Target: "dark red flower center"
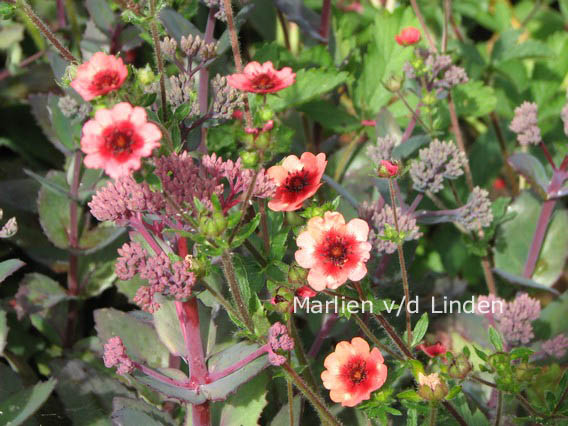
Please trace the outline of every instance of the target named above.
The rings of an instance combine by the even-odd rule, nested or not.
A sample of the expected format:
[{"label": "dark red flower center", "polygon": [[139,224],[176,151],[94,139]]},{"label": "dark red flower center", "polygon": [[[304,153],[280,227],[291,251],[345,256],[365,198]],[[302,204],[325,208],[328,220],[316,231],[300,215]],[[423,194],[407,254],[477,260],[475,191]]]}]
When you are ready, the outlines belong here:
[{"label": "dark red flower center", "polygon": [[137,148],[143,145],[143,141],[137,133],[133,125],[128,121],[124,121],[112,126],[107,127],[103,132],[102,136],[104,140],[104,147],[107,154],[114,157],[119,161],[123,161],[127,160],[132,152]]},{"label": "dark red flower center", "polygon": [[336,266],[340,267],[344,265],[350,253],[348,246],[344,240],[341,236],[326,236],[326,240],[325,242],[326,248],[323,252],[323,256],[330,262]]},{"label": "dark red flower center", "polygon": [[275,83],[274,78],[270,75],[265,73],[263,74],[259,74],[254,76],[251,82],[252,86],[256,89],[261,90],[267,90],[271,89],[275,87]]},{"label": "dark red flower center", "polygon": [[309,175],[308,172],[303,169],[293,174],[289,174],[285,181],[284,186],[288,191],[293,192],[300,192],[304,190],[310,183]]},{"label": "dark red flower center", "polygon": [[358,384],[366,380],[368,374],[366,362],[363,360],[358,359],[349,362],[347,366],[348,379],[354,384]]},{"label": "dark red flower center", "polygon": [[97,72],[93,78],[91,85],[91,89],[97,91],[106,91],[111,90],[116,87],[119,83],[120,79],[118,72],[111,70],[105,70]]}]

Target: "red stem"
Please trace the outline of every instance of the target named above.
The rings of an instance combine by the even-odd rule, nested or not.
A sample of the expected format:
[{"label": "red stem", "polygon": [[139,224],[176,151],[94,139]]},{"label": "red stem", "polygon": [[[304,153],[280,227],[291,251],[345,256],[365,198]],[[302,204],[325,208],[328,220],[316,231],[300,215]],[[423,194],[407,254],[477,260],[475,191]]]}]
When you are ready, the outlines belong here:
[{"label": "red stem", "polygon": [[254,360],[265,353],[269,352],[269,343],[264,345],[241,360],[223,370],[209,374],[209,378],[212,383],[228,375],[233,373]]},{"label": "red stem", "polygon": [[168,384],[178,387],[188,388],[189,387],[187,382],[182,382],[164,375],[150,368],[143,364],[138,363],[133,361],[133,365],[144,374],[162,382]]},{"label": "red stem", "polygon": [[329,40],[330,18],[331,18],[331,0],[323,0],[321,19],[320,28],[320,35],[326,40],[324,44],[327,44]]},{"label": "red stem", "polygon": [[552,167],[556,172],[557,168],[551,155],[545,144],[541,141],[540,144],[539,144],[547,160]]}]

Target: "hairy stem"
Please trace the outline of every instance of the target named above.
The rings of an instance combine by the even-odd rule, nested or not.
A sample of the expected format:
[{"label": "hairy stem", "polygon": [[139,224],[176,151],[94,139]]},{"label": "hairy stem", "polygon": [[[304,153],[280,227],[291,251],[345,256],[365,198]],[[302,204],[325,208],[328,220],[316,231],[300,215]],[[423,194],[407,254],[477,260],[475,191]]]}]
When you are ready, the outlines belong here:
[{"label": "hairy stem", "polygon": [[406,357],[410,359],[415,359],[411,351],[404,342],[398,335],[394,329],[385,317],[381,314],[373,314],[375,318],[384,329],[390,338]]},{"label": "hairy stem", "polygon": [[338,419],[334,416],[319,395],[318,395],[311,389],[291,366],[287,362],[282,365],[282,368],[286,371],[296,387],[303,393],[306,398],[310,401],[320,417],[322,423],[337,426],[342,426]]},{"label": "hairy stem", "polygon": [[[405,308],[406,318],[407,340],[408,346],[411,346],[412,336],[411,320],[409,308],[410,304],[410,295],[408,279],[402,243],[398,241],[397,248],[401,272],[406,307]],[[397,204],[395,198],[395,192],[392,178],[389,178],[389,185],[392,209],[396,232],[400,233],[397,215]]]},{"label": "hairy stem", "polygon": [[330,313],[324,321],[317,335],[308,352],[309,357],[315,358],[320,350],[324,340],[332,329],[334,324],[338,321],[338,315],[334,313]]},{"label": "hairy stem", "polygon": [[404,360],[401,356],[397,354],[385,345],[381,343],[378,339],[367,326],[359,315],[355,314],[351,314],[367,338],[371,340],[375,346],[376,346],[382,351],[387,353],[397,360]]},{"label": "hairy stem", "polygon": [[306,355],[303,344],[300,337],[294,320],[294,316],[291,315],[287,325],[290,332],[291,336],[295,343],[294,348],[297,357],[300,365],[305,366],[305,371],[304,375],[305,379],[315,392],[318,393],[318,387],[314,376]]},{"label": "hairy stem", "polygon": [[468,426],[466,421],[463,418],[456,410],[450,402],[446,401],[441,401],[444,406],[448,411],[456,420],[460,425],[461,426]]},{"label": "hairy stem", "polygon": [[238,310],[240,319],[250,332],[254,334],[254,326],[248,312],[247,306],[246,306],[241,294],[239,285],[236,278],[233,266],[230,252],[224,251],[221,257],[223,268],[223,270],[236,305]]},{"label": "hairy stem", "polygon": [[79,60],[69,51],[53,33],[49,28],[38,16],[30,5],[24,0],[18,0],[16,3],[20,8],[28,17],[33,23],[64,59],[71,63],[78,64]]},{"label": "hairy stem", "polygon": [[[198,96],[200,113],[203,117],[208,113],[208,100],[209,78],[209,71],[207,67],[202,67],[199,72],[199,83]],[[204,43],[209,44],[213,39],[213,35],[216,21],[215,17],[216,9],[211,7],[209,10],[205,33]],[[208,129],[205,127],[201,127],[201,137],[200,144],[198,148],[198,151],[205,154],[207,153],[207,137]]]},{"label": "hairy stem", "polygon": [[295,425],[294,421],[294,417],[293,396],[293,385],[291,380],[287,380],[287,390],[288,404],[289,424],[290,426],[294,426]]},{"label": "hairy stem", "polygon": [[[233,55],[234,56],[235,66],[238,73],[242,73],[243,69],[242,61],[239,44],[237,31],[234,22],[233,11],[232,7],[231,0],[223,0],[224,2],[225,10],[227,18],[227,25],[229,30]],[[252,118],[248,102],[245,102],[245,109],[244,113],[247,127],[252,129],[253,125]]]},{"label": "hairy stem", "polygon": [[437,417],[438,405],[435,403],[431,403],[430,406],[430,410],[429,425],[431,426],[435,426]]},{"label": "hairy stem", "polygon": [[437,50],[436,45],[426,25],[425,19],[424,18],[417,4],[416,0],[410,0],[410,2],[415,14],[419,21],[423,31],[428,41],[431,50],[437,53]]},{"label": "hairy stem", "polygon": [[150,12],[152,16],[152,19],[150,23],[150,30],[153,41],[153,45],[156,63],[160,77],[160,91],[161,97],[162,119],[165,122],[167,118],[167,101],[165,83],[165,79],[164,64],[160,44],[157,22],[156,9],[156,0],[150,0]]}]

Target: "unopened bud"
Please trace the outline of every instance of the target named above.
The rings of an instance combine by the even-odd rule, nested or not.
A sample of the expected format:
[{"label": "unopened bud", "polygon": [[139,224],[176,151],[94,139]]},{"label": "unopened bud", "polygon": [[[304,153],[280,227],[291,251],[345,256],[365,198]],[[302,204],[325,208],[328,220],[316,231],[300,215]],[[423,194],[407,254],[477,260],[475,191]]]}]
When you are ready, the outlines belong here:
[{"label": "unopened bud", "polygon": [[246,168],[253,168],[257,166],[259,161],[259,155],[257,151],[249,152],[245,151],[240,154],[240,158],[242,159],[243,166]]},{"label": "unopened bud", "polygon": [[424,399],[428,401],[440,401],[444,399],[448,393],[449,390],[447,384],[439,377],[437,373],[433,373],[429,375],[425,375],[419,372],[418,379],[419,385],[418,390],[418,394]]}]

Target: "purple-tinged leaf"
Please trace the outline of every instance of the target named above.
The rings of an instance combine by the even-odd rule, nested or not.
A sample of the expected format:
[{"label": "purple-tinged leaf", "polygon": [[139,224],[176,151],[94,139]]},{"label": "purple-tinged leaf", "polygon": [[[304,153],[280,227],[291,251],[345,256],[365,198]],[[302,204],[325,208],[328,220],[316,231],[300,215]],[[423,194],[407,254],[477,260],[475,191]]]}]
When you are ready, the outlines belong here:
[{"label": "purple-tinged leaf", "polygon": [[458,209],[453,210],[435,211],[430,211],[422,210],[415,213],[415,217],[418,223],[428,225],[443,223],[448,223],[456,221],[459,215]]},{"label": "purple-tinged leaf", "polygon": [[10,259],[0,262],[0,284],[9,276],[25,265],[25,263],[18,259]]},{"label": "purple-tinged leaf", "polygon": [[523,153],[517,153],[512,155],[507,159],[512,168],[532,182],[533,184],[537,185],[543,193],[546,193],[549,183],[549,178],[544,167],[537,158],[529,154]]},{"label": "purple-tinged leaf", "polygon": [[273,0],[276,7],[285,15],[288,20],[297,24],[304,33],[319,41],[325,42],[326,40],[319,33],[320,16],[315,12],[304,5],[302,0]]},{"label": "purple-tinged leaf", "polygon": [[493,268],[494,272],[510,283],[522,286],[539,289],[540,290],[544,290],[552,293],[559,296],[559,292],[553,288],[540,284],[530,279],[520,276],[514,275],[498,268]]},{"label": "purple-tinged leaf", "polygon": [[165,8],[160,11],[159,18],[168,33],[171,37],[175,38],[179,45],[181,41],[181,37],[190,35],[198,36],[202,38],[205,36],[190,22],[177,12],[170,8]]},{"label": "purple-tinged leaf", "polygon": [[[137,381],[146,385],[152,389],[170,398],[193,404],[200,404],[206,401],[207,399],[204,393],[182,386],[178,386],[163,382],[153,377],[145,375],[139,371],[135,371],[132,375]],[[167,370],[160,370],[161,373],[165,373]],[[179,380],[179,377],[175,378]],[[183,373],[177,371],[181,374]]]}]

